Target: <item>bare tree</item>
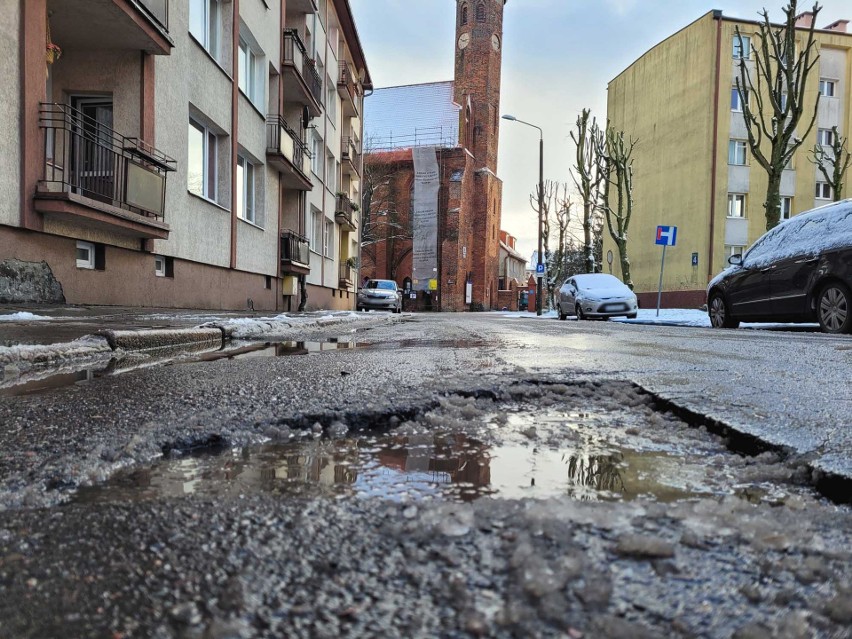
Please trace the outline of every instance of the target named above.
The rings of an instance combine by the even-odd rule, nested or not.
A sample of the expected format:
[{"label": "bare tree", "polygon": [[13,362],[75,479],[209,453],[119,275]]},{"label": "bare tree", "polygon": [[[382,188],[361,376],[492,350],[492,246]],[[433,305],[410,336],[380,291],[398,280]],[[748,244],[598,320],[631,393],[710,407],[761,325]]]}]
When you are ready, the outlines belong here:
[{"label": "bare tree", "polygon": [[[544,192],[541,200],[543,207],[542,212],[542,243],[544,254],[541,261],[546,265],[547,277],[545,284],[547,298],[553,308],[554,287],[564,279],[564,258],[571,239],[570,223],[572,218],[572,211],[574,204],[569,195],[569,185],[548,180],[544,184]],[[539,214],[539,186],[530,196],[530,202],[533,209]],[[551,247],[551,229],[555,231],[556,248]]]},{"label": "bare tree", "polygon": [[817,3],[813,7],[813,18],[804,43],[799,46],[796,41],[797,0],[791,0],[784,10],[786,19],[783,25],[777,26],[770,23],[768,12],[764,8],[756,37],[754,69],[750,68],[749,46],[737,26],[736,35],[740,54],[739,75],[736,82],[745,120],[750,151],[757,162],[767,172],[768,184],[764,205],[767,231],[779,223],[781,212],[780,186],[783,170],[813,128],[818,113],[819,95],[806,130],[797,136],[797,129],[804,115],[807,82],[811,72],[818,63],[819,57],[814,40],[814,29],[821,6]]},{"label": "bare tree", "polygon": [[817,166],[832,190],[834,201],[839,201],[843,199],[845,173],[852,163],[848,146],[848,137],[844,137],[839,134],[838,127],[834,126],[831,130],[831,142],[827,147],[818,143],[812,151],[809,160]]},{"label": "bare tree", "polygon": [[400,164],[388,156],[370,149],[369,141],[365,146],[362,182],[362,218],[361,265],[375,268],[379,251],[385,251],[389,273],[388,277],[396,279],[396,271],[404,258],[411,250],[410,246],[413,236],[410,213],[398,210],[397,178],[402,174]]},{"label": "bare tree", "polygon": [[632,139],[625,141],[625,133],[609,127],[602,139],[598,140],[596,150],[598,165],[603,182],[601,205],[608,231],[618,250],[623,282],[633,290],[628,253],[628,230],[633,210],[633,163],[632,154],[637,142]]},{"label": "bare tree", "polygon": [[604,135],[594,118],[589,122],[591,111],[584,108],[576,123],[576,130],[571,132],[571,137],[576,146],[576,163],[570,172],[583,204],[583,230],[584,234],[583,245],[585,253],[585,272],[591,273],[596,272],[594,224],[600,196],[603,178],[595,154]]}]

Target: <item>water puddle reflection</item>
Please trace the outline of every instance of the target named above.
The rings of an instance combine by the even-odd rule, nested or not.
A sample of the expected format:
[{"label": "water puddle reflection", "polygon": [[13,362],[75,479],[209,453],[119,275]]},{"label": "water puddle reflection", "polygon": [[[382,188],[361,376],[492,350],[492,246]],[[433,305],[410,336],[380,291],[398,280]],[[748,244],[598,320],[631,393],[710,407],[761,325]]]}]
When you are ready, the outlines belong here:
[{"label": "water puddle reflection", "polygon": [[433,499],[468,501],[487,496],[506,498],[569,496],[580,500],[632,500],[644,495],[662,501],[679,500],[714,492],[709,486],[701,487],[702,465],[664,452],[642,452],[613,446],[587,445],[557,450],[518,443],[489,445],[459,433],[402,436],[392,435],[335,440],[315,439],[283,445],[269,445],[228,452],[223,455],[201,455],[167,461],[148,468],[119,473],[105,485],[81,488],[74,501],[85,502],[136,500],[189,495],[233,497],[256,491],[293,496],[379,497],[392,500]]}]

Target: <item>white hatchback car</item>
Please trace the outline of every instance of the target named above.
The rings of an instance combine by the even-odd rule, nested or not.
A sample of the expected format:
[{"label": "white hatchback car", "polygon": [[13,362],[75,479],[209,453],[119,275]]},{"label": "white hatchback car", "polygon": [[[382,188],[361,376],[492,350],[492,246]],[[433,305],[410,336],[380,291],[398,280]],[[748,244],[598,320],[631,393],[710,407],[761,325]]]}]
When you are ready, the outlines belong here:
[{"label": "white hatchback car", "polygon": [[632,319],[637,316],[638,306],[636,295],[617,278],[609,274],[597,273],[576,275],[567,279],[558,291],[557,310],[561,321],[569,315],[576,315],[578,319],[603,318],[622,316]]}]

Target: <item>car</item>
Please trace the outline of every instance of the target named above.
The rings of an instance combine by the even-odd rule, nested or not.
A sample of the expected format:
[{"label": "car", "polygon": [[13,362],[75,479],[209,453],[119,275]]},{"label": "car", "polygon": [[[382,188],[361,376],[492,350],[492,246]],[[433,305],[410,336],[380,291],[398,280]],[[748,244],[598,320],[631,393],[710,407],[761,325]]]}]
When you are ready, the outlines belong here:
[{"label": "car", "polygon": [[364,284],[357,294],[356,307],[357,310],[387,310],[397,313],[401,313],[402,301],[402,296],[395,281],[391,280],[377,279],[369,279]]},{"label": "car", "polygon": [[711,325],[715,328],[737,328],[741,322],[818,322],[823,332],[834,334],[852,333],[852,314],[850,308],[852,285],[852,198],[802,213],[782,222],[759,238],[744,255],[733,255],[728,260],[730,266],[710,281],[707,290],[707,307]]},{"label": "car", "polygon": [[574,275],[568,278],[559,289],[557,304],[557,310],[560,320],[565,320],[568,315],[575,315],[580,320],[596,318],[605,319],[618,316],[625,316],[631,319],[636,318],[638,310],[638,300],[632,290],[613,275],[600,273]]}]

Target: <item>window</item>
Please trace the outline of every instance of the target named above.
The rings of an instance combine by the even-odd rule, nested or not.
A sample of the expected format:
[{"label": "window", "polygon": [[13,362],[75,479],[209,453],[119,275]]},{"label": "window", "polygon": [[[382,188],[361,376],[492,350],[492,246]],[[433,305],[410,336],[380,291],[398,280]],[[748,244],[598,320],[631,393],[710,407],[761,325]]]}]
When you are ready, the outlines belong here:
[{"label": "window", "polygon": [[781,201],[780,216],[781,220],[786,220],[791,217],[792,205],[792,197],[782,196]]},{"label": "window", "polygon": [[188,185],[188,190],[192,193],[215,202],[217,191],[217,135],[203,125],[190,119],[189,124],[189,144],[187,165]]},{"label": "window", "polygon": [[746,194],[728,194],[728,210],[727,217],[732,218],[744,218],[746,215]]},{"label": "window", "polygon": [[732,165],[746,165],[746,155],[747,145],[746,141],[740,140],[729,140],[729,152],[728,163]]},{"label": "window", "polygon": [[828,97],[835,97],[836,93],[836,81],[824,79],[820,79],[819,86],[819,92],[821,96]]},{"label": "window", "polygon": [[326,221],[325,224],[323,243],[323,254],[325,257],[332,258],[334,257],[333,250],[334,230],[335,224],[330,221]]},{"label": "window", "polygon": [[78,241],[76,245],[76,264],[77,268],[90,269],[95,269],[95,247],[93,243],[81,241]]},{"label": "window", "polygon": [[828,182],[817,182],[816,184],[815,195],[816,199],[821,199],[828,200],[832,199],[833,195],[833,190]]},{"label": "window", "polygon": [[787,107],[788,99],[788,94],[786,93],[782,93],[780,97],[780,105],[781,111],[786,111]]},{"label": "window", "polygon": [[335,84],[331,81],[330,77],[326,76],[327,89],[326,108],[327,114],[333,126],[336,127],[337,115],[337,109],[338,97]]},{"label": "window", "polygon": [[189,11],[190,15],[189,26],[190,32],[198,41],[215,59],[219,60],[220,9],[218,0],[189,0]]},{"label": "window", "polygon": [[312,147],[312,170],[315,175],[322,180],[323,172],[322,158],[326,156],[323,149],[323,140],[315,131],[314,133]]},{"label": "window", "polygon": [[467,4],[463,4],[461,10],[460,23],[461,27],[467,25],[469,21],[469,9]]},{"label": "window", "polygon": [[156,277],[165,277],[165,256],[154,256],[155,272]]},{"label": "window", "polygon": [[322,237],[324,226],[323,213],[317,209],[312,208],[311,214],[312,218],[312,233],[310,241],[311,245],[311,250],[318,253],[321,251],[322,241]]},{"label": "window", "polygon": [[735,34],[733,41],[733,58],[738,60],[741,59],[748,59],[751,55],[751,38],[748,36],[743,36],[739,37]]},{"label": "window", "polygon": [[337,193],[337,174],[334,155],[328,155],[327,160],[326,187],[333,193]]},{"label": "window", "polygon": [[255,169],[254,165],[241,155],[238,156],[237,167],[236,185],[237,193],[237,216],[251,223],[256,223],[255,196]]},{"label": "window", "polygon": [[258,70],[261,66],[257,55],[243,38],[240,38],[238,57],[238,84],[241,91],[245,94],[248,99],[254,103],[261,102],[263,97],[261,94]]},{"label": "window", "polygon": [[729,257],[736,255],[744,255],[746,246],[732,245],[725,245],[725,254]]},{"label": "window", "polygon": [[486,8],[484,2],[479,2],[476,7],[476,22],[486,22]]},{"label": "window", "polygon": [[833,146],[835,138],[833,129],[819,129],[817,136],[817,143],[822,146]]},{"label": "window", "polygon": [[731,96],[731,110],[734,112],[743,112],[743,101],[740,92],[737,88],[733,86]]}]

